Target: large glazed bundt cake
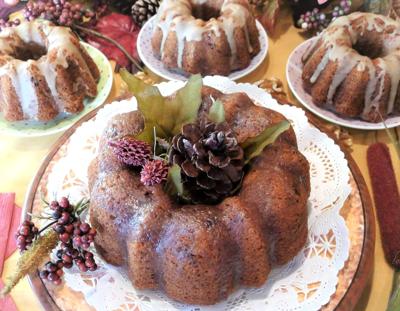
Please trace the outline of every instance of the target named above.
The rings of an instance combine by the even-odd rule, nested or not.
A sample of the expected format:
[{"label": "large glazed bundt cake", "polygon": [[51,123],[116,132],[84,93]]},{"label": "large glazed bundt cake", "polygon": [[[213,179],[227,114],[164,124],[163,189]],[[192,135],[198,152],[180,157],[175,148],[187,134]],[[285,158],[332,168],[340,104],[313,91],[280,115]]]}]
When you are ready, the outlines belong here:
[{"label": "large glazed bundt cake", "polygon": [[23,22],[19,26],[5,29],[0,34],[0,110],[7,121],[15,121],[28,119],[32,120],[47,121],[56,117],[60,112],[77,113],[83,110],[83,100],[86,96],[95,97],[97,93],[97,82],[100,75],[97,66],[85,50],[80,45],[78,39],[69,28],[56,26],[44,21]]},{"label": "large glazed bundt cake", "polygon": [[152,37],[152,47],[155,54],[167,68],[194,74],[211,75],[215,74],[228,75],[233,71],[245,68],[249,65],[253,56],[257,55],[260,50],[259,34],[247,0],[164,0],[158,12]]},{"label": "large glazed bundt cake", "polygon": [[369,13],[352,13],[352,14],[338,18],[324,31],[320,35],[308,49],[303,56],[303,72],[302,77],[306,91],[310,93],[315,104],[326,108],[346,117],[357,117],[370,122],[379,122],[388,115],[400,113],[400,94],[399,90],[400,74],[400,24],[386,17]]},{"label": "large glazed bundt cake", "polygon": [[[139,289],[159,289],[165,291],[168,296],[179,301],[192,304],[213,304],[225,298],[238,286],[260,287],[265,282],[272,267],[286,263],[294,257],[305,244],[308,232],[307,217],[307,202],[310,191],[309,164],[296,147],[296,138],[293,129],[283,132],[275,142],[264,149],[252,162],[239,191],[215,205],[197,204],[179,204],[168,195],[160,185],[143,186],[138,171],[121,163],[107,142],[141,132],[144,126],[143,115],[138,111],[117,115],[109,123],[100,141],[98,155],[89,167],[90,211],[90,221],[97,230],[95,244],[98,251],[106,261],[114,265],[125,267],[134,286]],[[224,94],[210,87],[203,87],[199,115],[208,111],[212,100],[219,100],[223,105],[227,122],[235,134],[237,141],[241,143],[285,119],[277,112],[255,105],[245,93]]]}]

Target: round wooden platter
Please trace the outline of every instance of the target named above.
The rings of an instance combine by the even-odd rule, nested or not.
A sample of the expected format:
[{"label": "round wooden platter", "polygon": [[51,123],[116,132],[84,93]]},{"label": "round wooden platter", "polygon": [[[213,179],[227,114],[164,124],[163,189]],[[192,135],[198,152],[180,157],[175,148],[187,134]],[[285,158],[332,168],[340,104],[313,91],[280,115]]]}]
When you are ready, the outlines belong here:
[{"label": "round wooden platter", "polygon": [[[336,292],[332,296],[330,302],[321,309],[325,311],[332,310],[353,310],[370,279],[373,266],[373,259],[375,240],[375,222],[372,204],[365,181],[357,165],[347,150],[334,136],[321,121],[307,112],[307,117],[311,123],[332,138],[340,146],[346,157],[351,173],[351,182],[352,192],[341,211],[349,230],[350,246],[350,252],[349,257],[340,273]],[[73,291],[66,286],[55,287],[42,281],[37,272],[29,276],[30,282],[44,309],[49,311],[58,310],[94,310],[84,300],[82,294]],[[84,117],[62,135],[52,148],[50,152],[43,162],[32,183],[24,207],[24,216],[29,212],[37,213],[41,205],[41,194],[45,186],[52,163],[59,157],[59,153],[66,144],[71,136],[80,125],[94,117],[101,106]]]}]

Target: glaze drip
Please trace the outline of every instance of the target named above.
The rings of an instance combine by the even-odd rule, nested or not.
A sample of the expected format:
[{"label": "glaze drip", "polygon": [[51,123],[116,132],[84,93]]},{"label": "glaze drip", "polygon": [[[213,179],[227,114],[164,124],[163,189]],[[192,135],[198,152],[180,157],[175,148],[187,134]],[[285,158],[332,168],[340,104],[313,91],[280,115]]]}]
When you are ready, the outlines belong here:
[{"label": "glaze drip", "polygon": [[[38,110],[38,100],[35,94],[35,79],[32,75],[31,70],[31,66],[35,66],[35,68],[45,79],[59,111],[64,111],[64,105],[60,97],[57,87],[57,72],[58,68],[68,69],[69,66],[68,59],[74,59],[81,70],[89,71],[87,64],[83,57],[79,48],[71,40],[71,30],[65,27],[55,27],[47,21],[42,22],[24,23],[16,27],[7,28],[0,33],[0,49],[3,54],[13,55],[15,50],[22,46],[34,43],[41,47],[45,48],[47,53],[36,60],[31,59],[26,61],[10,58],[9,61],[0,67],[0,76],[4,75],[8,75],[13,82],[13,86],[20,101],[20,106],[24,114],[24,119],[36,119]],[[13,70],[7,70],[12,66]],[[76,84],[81,83],[77,80]]]},{"label": "glaze drip", "polygon": [[247,21],[250,13],[246,10],[243,10],[243,6],[231,0],[223,0],[220,11],[220,16],[205,21],[201,19],[196,19],[192,14],[194,6],[206,5],[209,0],[164,0],[161,5],[155,22],[156,28],[162,29],[162,37],[159,54],[163,60],[164,56],[164,49],[166,40],[171,33],[175,33],[176,37],[177,67],[182,69],[185,43],[193,41],[199,42],[203,39],[203,35],[207,33],[211,33],[217,37],[225,34],[227,40],[231,51],[230,61],[233,63],[237,60],[237,48],[235,38],[235,31],[239,28],[243,29],[248,50],[250,53],[254,50],[250,42]]},{"label": "glaze drip", "polygon": [[[368,13],[355,13],[338,18],[324,31],[319,36],[309,47],[303,55],[302,60],[304,64],[315,54],[322,51],[324,54],[316,67],[309,80],[312,84],[316,83],[321,74],[330,63],[336,63],[336,69],[333,75],[332,81],[329,87],[326,103],[327,106],[332,106],[336,92],[340,86],[354,68],[358,71],[362,72],[367,71],[369,78],[365,93],[364,104],[364,108],[361,117],[367,119],[369,118],[369,114],[378,111],[385,99],[385,77],[388,77],[390,81],[390,95],[385,106],[386,113],[390,114],[395,110],[395,106],[400,77],[400,24],[388,18]],[[353,48],[361,37],[365,40],[368,31],[383,37],[382,55],[374,59],[361,55]]]}]

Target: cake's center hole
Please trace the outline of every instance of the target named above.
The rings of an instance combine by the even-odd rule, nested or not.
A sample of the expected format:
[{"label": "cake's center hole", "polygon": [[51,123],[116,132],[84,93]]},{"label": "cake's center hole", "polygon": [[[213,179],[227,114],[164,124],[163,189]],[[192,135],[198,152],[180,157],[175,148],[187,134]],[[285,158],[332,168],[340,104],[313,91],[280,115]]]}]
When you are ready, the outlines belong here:
[{"label": "cake's center hole", "polygon": [[[353,47],[360,55],[368,57],[372,59],[373,59],[384,56],[383,46],[383,42],[378,39],[378,41],[376,37],[371,38],[364,36],[360,36],[357,41],[356,43]],[[374,39],[375,41],[371,40]]]},{"label": "cake's center hole", "polygon": [[46,55],[47,51],[45,47],[33,42],[28,42],[30,43],[27,43],[22,47],[15,50],[13,57],[20,60],[24,61],[31,60],[37,60],[43,56]]},{"label": "cake's center hole", "polygon": [[200,19],[204,21],[207,21],[213,18],[218,18],[220,15],[220,10],[216,8],[206,4],[202,5],[200,5],[194,6],[192,14],[196,19]]}]

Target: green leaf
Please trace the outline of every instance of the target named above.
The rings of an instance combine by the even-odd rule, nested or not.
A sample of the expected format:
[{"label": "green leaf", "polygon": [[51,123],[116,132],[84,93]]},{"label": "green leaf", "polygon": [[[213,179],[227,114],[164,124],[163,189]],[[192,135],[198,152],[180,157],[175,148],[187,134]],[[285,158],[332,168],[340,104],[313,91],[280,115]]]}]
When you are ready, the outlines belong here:
[{"label": "green leaf", "polygon": [[0,298],[10,293],[11,291],[23,277],[29,274],[34,272],[42,263],[46,257],[48,257],[50,253],[57,244],[59,240],[58,235],[53,229],[51,229],[34,241],[29,249],[23,252],[16,265],[14,273],[6,280],[5,285],[0,294]]},{"label": "green leaf", "polygon": [[221,123],[225,121],[225,112],[224,107],[221,101],[217,100],[215,100],[210,108],[208,116],[209,119],[215,123]]},{"label": "green leaf", "polygon": [[166,133],[157,124],[157,120],[163,117],[164,98],[157,87],[144,83],[143,81],[130,74],[126,69],[120,71],[122,79],[127,83],[129,91],[133,93],[137,100],[138,104],[138,110],[141,111],[144,117],[145,125],[143,131],[135,137],[152,145],[153,145],[153,133],[155,127],[158,134],[161,137],[165,137]]},{"label": "green leaf", "polygon": [[255,137],[247,140],[243,143],[241,145],[244,151],[245,157],[245,164],[249,163],[253,158],[261,154],[261,153],[267,145],[271,144],[284,132],[290,128],[290,124],[288,120],[284,120],[273,126],[266,128],[262,133]]},{"label": "green leaf", "polygon": [[129,89],[135,96],[138,102],[138,109],[143,114],[145,126],[143,130],[136,138],[145,141],[153,146],[154,135],[153,134],[155,128],[158,137],[167,139],[179,133],[184,124],[194,122],[197,118],[198,113],[201,103],[201,97],[202,79],[200,75],[196,75],[191,77],[184,87],[177,91],[176,95],[170,98],[166,98],[162,96],[157,87],[148,85],[125,70],[121,70],[121,76],[127,84]]},{"label": "green leaf", "polygon": [[201,93],[202,85],[203,85],[201,75],[193,75],[188,81],[185,86],[178,91],[175,97],[167,101],[168,106],[171,107],[167,111],[167,117],[164,117],[164,119],[170,119],[174,124],[172,128],[171,137],[179,133],[180,133],[182,126],[188,123],[193,123],[197,120],[198,114],[199,109],[202,101]]},{"label": "green leaf", "polygon": [[172,196],[177,195],[182,197],[184,192],[183,185],[181,178],[181,168],[176,164],[175,164],[169,168],[169,171],[166,186],[166,192]]},{"label": "green leaf", "polygon": [[394,276],[393,283],[392,291],[388,306],[386,311],[396,311],[400,310],[400,271],[397,271]]}]

